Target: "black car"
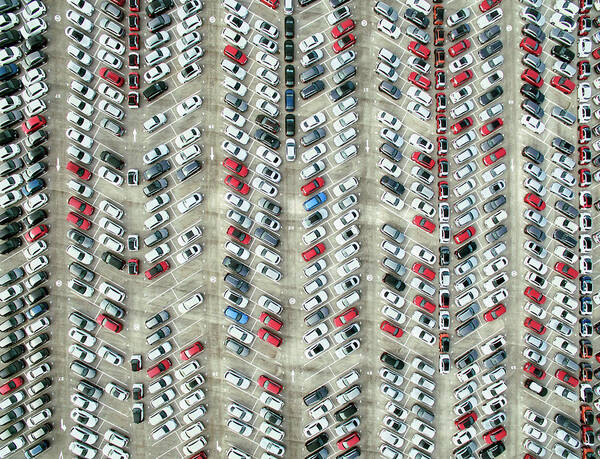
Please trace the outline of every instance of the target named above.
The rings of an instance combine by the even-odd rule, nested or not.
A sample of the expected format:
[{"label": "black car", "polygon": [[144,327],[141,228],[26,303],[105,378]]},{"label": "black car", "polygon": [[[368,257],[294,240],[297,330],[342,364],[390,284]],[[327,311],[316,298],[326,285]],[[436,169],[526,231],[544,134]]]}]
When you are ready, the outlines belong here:
[{"label": "black car", "polygon": [[6,145],[12,142],[18,138],[18,133],[16,130],[12,129],[6,129],[0,132],[0,145]]},{"label": "black car", "polygon": [[280,241],[279,237],[276,236],[261,227],[254,229],[254,236],[259,239],[271,246],[275,248],[279,245]]},{"label": "black car", "polygon": [[385,364],[388,365],[397,370],[401,370],[404,368],[405,364],[401,359],[387,352],[383,352],[380,356],[380,361]]},{"label": "black car", "polygon": [[21,222],[13,222],[3,227],[5,228],[0,229],[0,240],[4,241],[16,235],[23,230],[23,226]]},{"label": "black car", "polygon": [[280,148],[281,143],[279,139],[271,134],[259,128],[253,134],[254,138],[268,147],[276,150]]},{"label": "black car", "polygon": [[479,43],[483,45],[495,37],[499,35],[501,30],[499,26],[498,25],[494,25],[491,27],[486,29],[477,36]]},{"label": "black car", "polygon": [[448,35],[449,39],[454,42],[460,39],[472,31],[470,25],[466,24],[460,24],[460,25],[450,31]]},{"label": "black car", "polygon": [[542,29],[537,25],[532,23],[528,23],[522,27],[522,34],[531,38],[541,43],[545,40],[546,36]]},{"label": "black car", "polygon": [[380,82],[378,89],[382,92],[388,95],[394,99],[394,100],[398,100],[401,96],[402,94],[400,89],[396,86],[386,80]]},{"label": "black car", "polygon": [[440,246],[439,249],[439,265],[443,267],[444,266],[449,266],[450,264],[450,251],[448,247],[446,246]]},{"label": "black car", "polygon": [[348,95],[352,93],[356,88],[356,84],[352,81],[348,81],[330,91],[329,96],[332,102],[335,102]]},{"label": "black car", "polygon": [[144,173],[144,178],[146,181],[150,181],[164,173],[168,172],[171,168],[171,163],[167,160],[161,160],[153,165],[148,169]]},{"label": "black car", "polygon": [[555,137],[552,141],[552,147],[556,149],[565,154],[570,155],[575,151],[575,146],[572,144],[561,138]]},{"label": "black car", "polygon": [[538,227],[532,224],[529,224],[525,226],[524,231],[525,233],[534,239],[539,242],[543,242],[546,238],[546,236],[545,232]]},{"label": "black car", "polygon": [[19,0],[0,0],[0,14],[11,12],[13,12],[21,7],[21,1]]},{"label": "black car", "polygon": [[310,406],[318,402],[328,396],[329,392],[328,388],[324,385],[323,385],[303,397],[303,401],[306,406]]},{"label": "black car", "polygon": [[118,256],[108,251],[106,251],[102,253],[101,257],[104,262],[114,267],[119,270],[123,269],[126,263],[125,260]]},{"label": "black car", "polygon": [[290,62],[290,63],[294,61],[294,44],[293,40],[287,39],[284,42],[284,58],[285,62]]},{"label": "black car", "polygon": [[535,148],[530,146],[527,146],[522,149],[522,156],[531,160],[537,164],[539,164],[543,163],[544,159],[544,155],[536,149]]},{"label": "black car", "polygon": [[567,416],[562,414],[557,414],[554,419],[555,423],[568,430],[574,434],[578,435],[580,431],[580,427],[578,422]]},{"label": "black car", "polygon": [[386,156],[394,161],[398,162],[402,158],[402,154],[399,149],[396,148],[396,147],[389,143],[384,143],[379,146],[379,151]]},{"label": "black car", "polygon": [[285,66],[285,70],[284,74],[285,80],[285,85],[288,87],[293,87],[295,84],[295,67],[290,64]]},{"label": "black car", "polygon": [[246,101],[238,96],[232,93],[227,93],[224,97],[224,102],[243,113],[248,110],[248,105]]},{"label": "black car", "polygon": [[153,0],[146,6],[145,10],[147,14],[151,19],[165,12],[174,7],[174,4],[172,0]]},{"label": "black car", "polygon": [[250,288],[250,284],[243,280],[232,274],[229,273],[224,276],[224,282],[232,287],[237,289],[246,294]]},{"label": "black car", "polygon": [[324,90],[325,86],[322,80],[318,80],[311,83],[307,86],[301,90],[300,95],[305,100],[311,97]]},{"label": "black car", "polygon": [[329,437],[327,433],[323,432],[321,433],[315,437],[305,442],[305,446],[308,452],[312,452],[323,446],[329,441]]},{"label": "black car", "polygon": [[426,29],[429,25],[430,21],[428,17],[422,13],[412,8],[407,8],[404,14],[404,18],[418,27],[422,29]]},{"label": "black car", "polygon": [[506,449],[503,442],[499,441],[488,446],[479,451],[479,455],[480,459],[492,459],[496,457],[501,455]]},{"label": "black car", "polygon": [[305,148],[325,137],[326,131],[322,128],[318,128],[311,131],[304,135],[301,139],[301,143]]},{"label": "black car", "polygon": [[560,45],[555,45],[551,50],[551,55],[564,62],[569,63],[575,58],[575,54],[568,47]]},{"label": "black car", "polygon": [[296,120],[295,115],[291,114],[287,114],[285,117],[285,132],[286,136],[291,137],[295,136],[296,126]]},{"label": "black car", "polygon": [[100,159],[104,162],[119,170],[123,169],[125,165],[125,162],[115,154],[111,152],[105,150],[100,153]]},{"label": "black car", "polygon": [[0,47],[4,48],[7,47],[19,44],[23,39],[22,35],[19,31],[15,30],[8,30],[0,33]]},{"label": "black car", "polygon": [[13,78],[13,79],[0,83],[0,97],[4,97],[12,95],[19,91],[23,89],[23,83],[18,79]]},{"label": "black car", "polygon": [[490,103],[502,95],[504,91],[503,90],[503,86],[499,85],[494,87],[480,96],[479,99],[479,103],[483,106],[484,106]]},{"label": "black car", "polygon": [[358,410],[355,404],[351,403],[340,409],[334,413],[334,418],[335,418],[337,422],[343,422],[349,419],[356,414]]},{"label": "black car", "polygon": [[226,256],[222,262],[223,266],[242,276],[246,277],[250,270],[248,266],[240,262],[229,256]]},{"label": "black car", "polygon": [[146,197],[150,197],[154,195],[164,189],[167,188],[168,184],[167,180],[164,178],[160,178],[162,179],[156,180],[148,185],[149,186],[144,187],[143,191],[146,196]]},{"label": "black car", "polygon": [[176,172],[176,176],[179,182],[182,182],[198,172],[202,169],[202,165],[200,161],[195,160],[186,164]]},{"label": "black car", "polygon": [[7,363],[17,358],[22,355],[24,355],[27,351],[26,347],[24,345],[20,344],[11,348],[6,352],[1,355],[0,354],[0,359],[3,363]]},{"label": "black car", "polygon": [[388,273],[386,273],[382,279],[385,284],[400,292],[402,292],[406,287],[405,283],[400,279],[393,275]]},{"label": "black car", "polygon": [[541,106],[531,100],[527,99],[526,99],[522,101],[521,106],[522,110],[526,112],[539,119],[542,119],[544,115],[544,111],[541,107]]},{"label": "black car", "polygon": [[380,184],[382,185],[400,197],[404,193],[405,187],[400,183],[391,177],[386,175],[383,175],[380,180]]},{"label": "black car", "polygon": [[324,66],[321,64],[319,64],[312,67],[311,67],[300,74],[299,78],[302,83],[306,83],[323,74],[325,70]]},{"label": "black car", "polygon": [[462,259],[467,257],[477,249],[477,244],[473,241],[471,241],[466,244],[462,246],[455,250],[455,255],[458,259]]},{"label": "black car", "polygon": [[579,211],[573,206],[562,200],[557,200],[554,205],[555,209],[563,214],[567,217],[572,219],[576,219],[579,215]]},{"label": "black car", "polygon": [[25,359],[20,359],[7,366],[0,370],[0,378],[5,379],[9,378],[13,375],[25,368],[26,364]]},{"label": "black car", "polygon": [[258,114],[255,119],[255,123],[274,134],[278,133],[280,129],[279,123],[274,119],[263,114]]},{"label": "black car", "polygon": [[295,21],[292,15],[286,15],[284,20],[284,24],[285,38],[288,39],[294,38],[295,32]]},{"label": "black car", "polygon": [[503,48],[503,44],[501,40],[498,40],[480,49],[478,52],[480,59],[486,59],[494,54],[498,52]]},{"label": "black car", "polygon": [[27,228],[31,228],[36,225],[47,219],[48,216],[45,210],[41,209],[38,209],[25,217],[24,221],[27,227]]},{"label": "black car", "polygon": [[159,81],[154,83],[149,87],[142,92],[147,101],[151,101],[155,99],[168,90],[167,84],[163,81]]},{"label": "black car", "polygon": [[557,240],[565,245],[570,248],[574,248],[577,244],[577,240],[562,230],[558,229],[556,229],[553,234],[553,239]]},{"label": "black car", "polygon": [[545,99],[545,95],[540,91],[536,88],[530,84],[527,83],[521,86],[520,93],[534,102],[538,104],[542,104]]}]

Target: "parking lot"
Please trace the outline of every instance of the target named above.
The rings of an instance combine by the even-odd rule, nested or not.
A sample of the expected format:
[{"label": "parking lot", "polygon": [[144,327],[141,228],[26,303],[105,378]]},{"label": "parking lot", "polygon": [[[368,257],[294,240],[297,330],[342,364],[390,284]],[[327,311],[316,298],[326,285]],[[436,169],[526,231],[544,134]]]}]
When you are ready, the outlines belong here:
[{"label": "parking lot", "polygon": [[[579,269],[582,257],[595,262],[598,180],[582,184],[579,169],[597,172],[595,116],[582,120],[577,104],[599,109],[590,96],[562,93],[552,84],[555,38],[545,38],[542,53],[543,133],[523,125],[521,74],[525,70],[521,10],[501,2],[502,18],[483,25],[479,5],[457,0],[430,4],[444,7],[446,16],[419,28],[404,16],[407,5],[397,0],[386,1],[400,16],[389,23],[402,30],[399,39],[384,21],[393,17],[373,9],[377,2],[347,1],[343,19],[330,18],[336,9],[326,0],[294,7],[294,33],[288,34],[283,4],[274,10],[258,0],[240,2],[249,12],[206,1],[198,11],[182,12],[179,0],[168,11],[172,22],[151,33],[144,1],[139,12],[139,30],[131,29],[129,0],[122,7],[123,38],[101,26],[101,18],[112,18],[101,0],[87,0],[96,10],[85,17],[92,23],[89,48],[77,43],[92,59],[86,66],[68,50],[76,42],[65,33],[75,8],[70,2],[47,6],[47,93],[48,171],[44,174],[47,218],[48,298],[51,409],[48,458],[82,453],[76,448],[118,448],[134,457],[195,457],[201,449],[210,457],[308,457],[319,449],[333,457],[408,457],[481,457],[491,431],[502,436],[503,456],[559,457],[555,445],[566,444],[553,423],[557,413],[568,415],[580,425],[580,404],[598,415],[594,385],[594,351],[582,356],[585,338],[596,348],[596,269]],[[105,391],[95,408],[73,398],[83,378]],[[28,262],[22,247],[2,257],[1,275]],[[574,144],[573,167],[559,160],[555,137]],[[577,213],[572,232],[555,201],[567,201]],[[558,395],[556,372],[564,370],[578,382]],[[87,253],[79,265],[94,276],[74,274],[72,245]],[[542,31],[550,37],[554,4],[544,3]],[[90,428],[101,438],[86,444],[72,429],[78,425]],[[95,77],[87,82],[65,68],[76,60]],[[576,115],[578,121],[570,124],[551,114],[556,105]],[[151,102],[143,92],[159,80],[167,84]],[[121,86],[100,75],[103,67],[125,77]],[[526,417],[529,408],[546,417],[549,425],[540,426]],[[73,196],[95,208],[93,214],[66,202]],[[595,96],[597,71],[588,80],[572,78],[576,86],[587,83]],[[99,418],[92,426],[76,415],[77,407]],[[537,162],[521,152],[528,145],[547,158]],[[93,240],[90,248],[73,238],[74,227]],[[470,16],[450,26],[447,18],[464,8]],[[124,360],[115,364],[100,355],[104,346]],[[591,125],[589,141],[578,139],[577,125]],[[424,30],[431,55],[419,63]],[[466,38],[471,44],[453,56],[448,49]],[[87,376],[72,369],[75,360],[89,363]],[[102,49],[116,55],[123,65],[100,59]],[[576,269],[575,278],[553,266],[563,262]],[[495,25],[500,30],[484,42],[477,36]],[[460,23],[470,26],[456,39],[448,36]],[[73,80],[97,92],[97,97],[73,88]],[[483,50],[500,39],[502,48],[482,57]],[[124,446],[109,436],[112,429],[129,439]],[[572,190],[572,200],[552,187],[553,182]],[[222,53],[227,44],[244,53],[242,57]],[[324,66],[304,82],[300,75],[318,65]],[[73,311],[85,315],[95,326],[75,321]],[[131,358],[140,355],[142,371],[132,371]],[[544,199],[545,209],[526,197],[531,192]],[[73,127],[90,137],[76,138],[64,134]],[[575,242],[554,235],[560,225]],[[78,275],[82,285],[78,293],[68,285]],[[139,51],[129,42],[132,31],[139,35]],[[547,389],[529,389],[523,386],[528,379]],[[129,73],[138,73],[139,89],[133,88]],[[145,393],[139,401],[133,390],[141,383]],[[546,340],[536,348],[526,334]],[[437,33],[443,30],[445,42],[433,45]],[[577,159],[586,144],[590,160]],[[486,346],[502,334],[500,348]],[[142,403],[144,421],[133,419]],[[72,179],[90,187],[75,191]],[[591,228],[585,229],[583,214],[590,214]],[[92,155],[75,157],[74,146]],[[70,211],[86,221],[66,220]],[[543,434],[523,430],[527,422]],[[129,246],[132,235],[138,235],[138,247]],[[319,80],[313,94],[302,91]],[[457,93],[466,86],[473,91],[464,97]],[[160,312],[162,318],[151,325],[146,322]],[[599,62],[590,53],[576,58]],[[81,340],[81,327],[94,337]],[[538,378],[531,364],[546,372]],[[25,441],[29,449],[42,438]],[[302,61],[317,50],[314,62]],[[111,392],[112,383],[127,393]],[[498,117],[503,123],[483,127]],[[108,37],[122,45],[112,49]],[[139,183],[129,182],[135,169]],[[295,68],[291,81],[285,67]],[[502,94],[489,93],[500,84]],[[483,83],[493,73],[498,80]]]}]

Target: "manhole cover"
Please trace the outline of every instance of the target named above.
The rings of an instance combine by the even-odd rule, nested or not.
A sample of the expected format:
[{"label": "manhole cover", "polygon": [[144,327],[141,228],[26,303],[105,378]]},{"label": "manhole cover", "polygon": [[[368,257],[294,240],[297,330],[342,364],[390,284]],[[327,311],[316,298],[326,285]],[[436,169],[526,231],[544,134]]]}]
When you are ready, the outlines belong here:
[{"label": "manhole cover", "polygon": [[365,27],[366,27],[368,23],[367,22],[366,20],[362,20],[361,23],[362,26]]},{"label": "manhole cover", "polygon": [[209,17],[209,22],[211,23],[215,23],[216,19],[214,16],[210,16],[212,17]]},{"label": "manhole cover", "polygon": [[61,16],[59,15],[55,15],[54,18],[55,22],[60,22],[61,20]]},{"label": "manhole cover", "polygon": [[512,29],[512,24],[511,26],[510,24],[506,26],[506,29],[509,33]]},{"label": "manhole cover", "polygon": [[294,305],[296,303],[296,299],[294,298],[290,298],[289,300],[289,304]]},{"label": "manhole cover", "polygon": [[517,275],[517,271],[513,271],[515,270],[511,271],[511,275],[512,277],[516,277]]},{"label": "manhole cover", "polygon": [[62,282],[61,280],[57,280],[55,284],[56,284],[57,287],[61,287],[62,286]]},{"label": "manhole cover", "polygon": [[366,277],[367,281],[372,281],[373,279],[373,275],[369,274]]},{"label": "manhole cover", "polygon": [[216,278],[215,276],[211,276],[210,278],[210,282],[212,283],[216,283]]}]

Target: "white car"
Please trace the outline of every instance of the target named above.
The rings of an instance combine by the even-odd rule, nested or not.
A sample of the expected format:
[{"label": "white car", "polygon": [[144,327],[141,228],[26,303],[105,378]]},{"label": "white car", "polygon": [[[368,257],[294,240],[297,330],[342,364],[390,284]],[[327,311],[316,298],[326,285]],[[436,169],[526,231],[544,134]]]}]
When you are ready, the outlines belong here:
[{"label": "white car", "polygon": [[401,29],[389,20],[385,18],[381,18],[378,22],[377,26],[377,30],[383,33],[392,39],[396,40],[400,37],[401,33]]},{"label": "white car", "polygon": [[299,49],[304,53],[306,53],[324,43],[324,38],[323,34],[319,32],[319,33],[313,35],[301,41],[299,45]]},{"label": "white car", "polygon": [[202,202],[203,198],[201,193],[196,192],[189,195],[184,198],[178,203],[177,207],[180,213],[183,214],[191,210],[197,206]]},{"label": "white car", "polygon": [[300,126],[303,132],[306,132],[312,129],[314,129],[320,126],[326,122],[326,117],[323,112],[319,112],[313,115],[312,115],[301,122]]},{"label": "white car", "polygon": [[187,115],[200,108],[202,104],[203,100],[200,96],[195,95],[188,98],[181,103],[177,107],[177,113],[182,117]]}]

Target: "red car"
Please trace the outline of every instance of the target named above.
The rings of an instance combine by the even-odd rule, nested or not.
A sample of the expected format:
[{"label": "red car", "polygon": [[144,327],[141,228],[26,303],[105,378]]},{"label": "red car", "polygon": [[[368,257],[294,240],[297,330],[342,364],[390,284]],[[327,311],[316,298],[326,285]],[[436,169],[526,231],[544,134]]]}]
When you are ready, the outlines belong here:
[{"label": "red car", "polygon": [[340,451],[345,451],[345,450],[354,446],[360,441],[360,437],[356,432],[352,432],[339,440],[337,443],[337,446]]},{"label": "red car", "polygon": [[68,221],[79,228],[83,230],[88,230],[91,226],[91,222],[87,219],[74,212],[69,212],[67,215],[67,221]]},{"label": "red car", "polygon": [[420,276],[421,276],[431,281],[433,281],[435,277],[435,274],[431,269],[424,265],[420,263],[414,263],[411,268],[413,272]]},{"label": "red car", "polygon": [[474,236],[476,233],[476,229],[472,226],[470,226],[455,235],[453,237],[456,244],[460,244],[466,241],[470,238]]},{"label": "red car", "polygon": [[526,203],[530,205],[537,210],[540,211],[545,209],[546,205],[542,198],[538,195],[532,192],[530,192],[525,196],[524,201]]},{"label": "red car", "polygon": [[278,336],[270,332],[263,328],[261,328],[258,332],[258,337],[263,340],[276,347],[280,346],[282,342],[282,339]]},{"label": "red car", "polygon": [[544,380],[546,377],[546,372],[532,363],[530,362],[526,362],[523,367],[523,370],[527,373],[533,375],[536,379],[540,380]]},{"label": "red car", "polygon": [[578,277],[579,273],[573,268],[562,262],[557,262],[554,266],[554,270],[560,274],[561,274],[570,279],[575,279]]},{"label": "red car", "polygon": [[169,358],[165,358],[156,365],[147,370],[147,373],[150,378],[153,378],[159,375],[170,368],[171,368],[172,364]]},{"label": "red car", "polygon": [[385,320],[381,322],[380,327],[381,330],[395,337],[401,337],[404,333],[402,329],[398,327],[395,326],[386,320]]},{"label": "red car", "polygon": [[464,430],[468,428],[476,422],[478,418],[478,415],[474,412],[469,412],[454,421],[454,422],[456,426],[459,430]]},{"label": "red car", "polygon": [[340,327],[347,324],[348,323],[360,315],[356,308],[352,307],[343,313],[334,318],[334,323],[336,327]]},{"label": "red car", "polygon": [[536,333],[542,335],[546,332],[546,327],[540,323],[530,318],[526,318],[524,322],[524,326],[530,329]]},{"label": "red car", "polygon": [[522,72],[521,76],[521,80],[534,86],[534,87],[539,88],[543,85],[544,81],[540,74],[536,71],[530,68],[528,68]]},{"label": "red car", "polygon": [[132,258],[127,261],[127,268],[128,274],[133,275],[138,275],[139,273],[139,259],[135,258]]},{"label": "red car", "polygon": [[484,314],[484,320],[488,322],[494,321],[495,320],[501,316],[506,312],[506,307],[501,303],[500,303],[488,311]]},{"label": "red car", "polygon": [[452,83],[455,88],[460,86],[464,84],[473,78],[473,74],[472,70],[468,69],[453,77],[451,80]]},{"label": "red car", "polygon": [[585,187],[589,187],[591,185],[592,181],[592,175],[590,170],[588,169],[580,169],[578,173],[579,175],[579,186],[583,188]]},{"label": "red car", "polygon": [[230,58],[241,65],[245,65],[248,60],[247,56],[239,49],[231,45],[227,45],[224,49],[224,55]]},{"label": "red car", "polygon": [[430,170],[435,166],[435,162],[431,157],[424,153],[415,151],[410,158],[418,164]]},{"label": "red car", "polygon": [[25,134],[29,134],[34,132],[46,125],[46,117],[39,115],[35,115],[22,123],[21,126],[22,129]]},{"label": "red car", "polygon": [[19,387],[24,383],[24,379],[20,376],[19,376],[10,380],[1,386],[0,387],[0,394],[2,395],[6,395],[10,393]]},{"label": "red car", "polygon": [[487,166],[494,164],[495,162],[506,155],[506,151],[504,148],[500,148],[485,156],[482,160],[483,164]]},{"label": "red car", "polygon": [[283,386],[267,376],[261,375],[258,380],[258,384],[267,391],[271,393],[276,395],[280,393],[283,388]]},{"label": "red car", "polygon": [[324,180],[322,177],[318,177],[316,178],[310,182],[302,186],[300,190],[304,196],[308,196],[309,195],[320,188],[324,186]]},{"label": "red car", "polygon": [[534,39],[526,36],[521,41],[519,46],[526,52],[538,56],[542,53],[543,49],[541,43]]},{"label": "red car", "polygon": [[473,118],[469,116],[469,117],[464,118],[451,126],[451,130],[454,134],[458,134],[461,132],[465,129],[472,126],[474,122]]},{"label": "red car", "polygon": [[261,322],[273,329],[277,331],[280,331],[283,325],[283,323],[269,314],[265,312],[262,312],[259,318],[260,322]]},{"label": "red car", "polygon": [[543,294],[532,287],[527,287],[524,292],[525,296],[526,296],[536,303],[539,304],[544,304],[546,300],[546,298]]},{"label": "red car", "polygon": [[241,177],[246,177],[248,174],[248,170],[246,166],[230,158],[225,158],[222,163],[225,168],[230,170],[236,174]]},{"label": "red car", "polygon": [[24,236],[27,241],[27,242],[31,243],[45,236],[49,232],[49,228],[45,225],[43,224],[35,227],[26,232]]},{"label": "red car", "polygon": [[120,333],[122,331],[123,327],[121,323],[103,314],[99,314],[96,318],[96,322],[100,325],[116,333]]},{"label": "red car", "polygon": [[279,4],[279,0],[260,0],[263,4],[273,9],[275,9],[277,8]]},{"label": "red car", "polygon": [[426,218],[419,215],[418,215],[414,217],[413,218],[412,223],[418,227],[429,233],[433,233],[435,229],[435,225],[431,221]]},{"label": "red car", "polygon": [[228,229],[227,230],[227,235],[228,235],[234,239],[245,245],[249,244],[251,240],[251,237],[247,234],[230,225]]},{"label": "red car", "polygon": [[250,188],[248,185],[232,175],[227,175],[224,180],[224,183],[234,190],[239,191],[242,195],[247,195],[250,190]]},{"label": "red car", "polygon": [[139,34],[135,33],[131,33],[128,35],[129,49],[132,51],[138,51],[140,48],[140,39]]},{"label": "red car", "polygon": [[332,28],[331,33],[334,38],[338,38],[345,34],[354,29],[355,25],[355,22],[351,19],[346,19],[337,25]]},{"label": "red car", "polygon": [[196,341],[196,342],[192,344],[192,345],[181,351],[180,352],[180,357],[183,361],[188,360],[195,355],[201,352],[204,348],[200,341]]},{"label": "red car", "polygon": [[[483,435],[484,440],[487,444],[491,444],[500,441],[506,437],[507,433],[503,426],[498,426]],[[486,0],[489,1],[494,1],[492,0]]]},{"label": "red car", "polygon": [[356,43],[356,39],[354,35],[350,33],[350,34],[344,36],[338,40],[333,44],[333,49],[336,54],[337,54],[345,50],[350,47]]},{"label": "red car", "polygon": [[578,36],[587,36],[588,34],[591,29],[592,21],[591,21],[589,16],[585,15],[580,15],[578,19]]},{"label": "red car", "polygon": [[591,160],[591,151],[589,147],[585,146],[581,146],[578,148],[579,156],[579,164],[581,165],[585,165],[590,164]]},{"label": "red car", "polygon": [[443,134],[447,132],[447,118],[445,114],[440,114],[436,115],[436,133],[439,134]]},{"label": "red car", "polygon": [[66,166],[67,171],[68,170],[82,179],[88,181],[92,176],[91,172],[75,163],[71,161],[69,161]]},{"label": "red car", "polygon": [[595,59],[600,59],[600,46],[592,51],[592,54]]},{"label": "red car", "polygon": [[149,270],[145,271],[145,275],[147,279],[152,279],[169,270],[171,268],[170,267],[169,263],[165,260],[163,260],[155,265],[151,268]]},{"label": "red car", "polygon": [[574,89],[575,89],[575,85],[572,81],[565,77],[554,76],[551,80],[551,85],[565,94],[571,94]]},{"label": "red car", "polygon": [[576,387],[578,386],[579,381],[574,377],[563,370],[560,369],[555,372],[555,377],[561,381],[566,383],[575,388]]},{"label": "red car", "polygon": [[302,253],[302,257],[305,261],[309,261],[313,258],[322,254],[326,251],[325,245],[323,243],[319,243],[307,250]]},{"label": "red car", "polygon": [[[131,12],[138,12],[140,11],[140,7],[139,0],[129,0],[129,7]],[[121,6],[123,5],[124,1],[116,0],[112,0],[113,2],[119,4],[119,1]]]},{"label": "red car", "polygon": [[453,57],[455,57],[461,54],[467,50],[471,47],[471,41],[468,39],[464,39],[459,42],[455,44],[448,49],[448,53]]},{"label": "red car", "polygon": [[427,90],[431,87],[431,82],[427,77],[414,71],[410,73],[408,77],[408,81],[412,83],[418,87],[422,89]]},{"label": "red car", "polygon": [[413,299],[413,304],[414,304],[419,307],[430,313],[434,313],[435,309],[435,305],[421,295],[416,295]]},{"label": "red car", "polygon": [[131,13],[128,15],[128,19],[129,31],[131,32],[135,32],[140,30],[140,22],[139,15],[135,13]]},{"label": "red car", "polygon": [[95,208],[89,204],[73,196],[68,199],[68,205],[77,210],[85,215],[89,216],[93,214]]},{"label": "red car", "polygon": [[428,58],[431,52],[427,47],[413,40],[409,44],[407,48],[407,49],[418,57],[420,57],[424,59]]},{"label": "red car", "polygon": [[503,124],[503,120],[501,118],[497,118],[487,123],[483,126],[480,128],[480,132],[483,136],[488,135],[500,128]]},{"label": "red car", "polygon": [[125,80],[123,76],[119,74],[114,71],[109,69],[106,67],[102,67],[99,73],[100,77],[104,79],[115,86],[120,87],[124,84]]}]

